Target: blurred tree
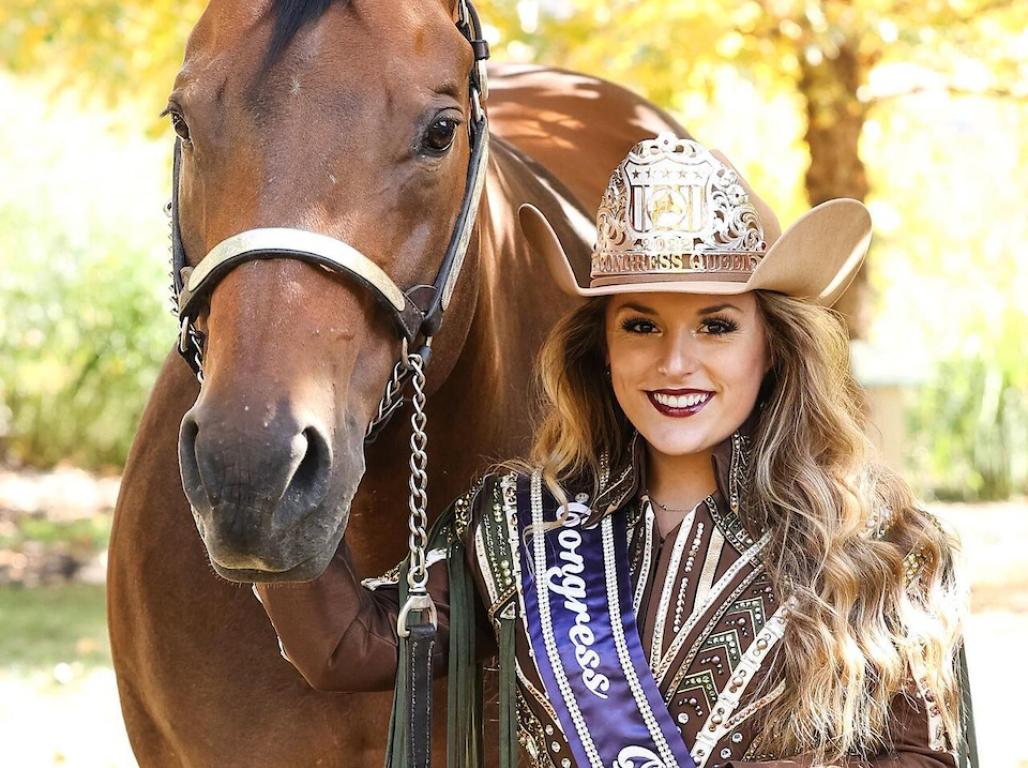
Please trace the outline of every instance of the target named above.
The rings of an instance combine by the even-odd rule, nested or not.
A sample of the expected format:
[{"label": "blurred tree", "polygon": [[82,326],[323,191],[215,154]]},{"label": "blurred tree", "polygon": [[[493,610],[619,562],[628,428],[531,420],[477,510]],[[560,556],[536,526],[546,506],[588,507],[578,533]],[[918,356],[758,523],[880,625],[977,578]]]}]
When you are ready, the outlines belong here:
[{"label": "blurred tree", "polygon": [[48,466],[65,459],[85,467],[118,467],[123,462],[162,359],[175,341],[176,324],[168,311],[166,219],[159,203],[166,190],[167,143],[111,133],[111,109],[82,109],[68,97],[47,101],[42,87],[0,75],[0,100],[6,107],[0,126],[0,149],[4,180],[0,191],[0,460]]},{"label": "blurred tree", "polygon": [[[879,99],[896,97],[899,92],[874,93],[868,88],[870,72],[882,62],[913,62],[942,76],[940,87],[1003,95],[1025,62],[1008,41],[1028,27],[1028,4],[1011,0],[862,0],[695,0],[686,4],[677,0],[479,0],[481,15],[494,28],[499,58],[529,59],[594,74],[628,84],[671,111],[684,93],[712,88],[715,69],[729,61],[769,90],[799,93],[806,113],[805,143],[809,152],[805,194],[811,206],[840,195],[865,200],[869,183],[859,147],[864,122]],[[102,89],[111,100],[130,94],[159,109],[181,57],[183,45],[204,4],[196,0],[9,0],[0,9],[0,52],[10,68],[21,71],[59,64],[69,80]],[[852,335],[866,336],[866,272],[864,268],[837,308],[849,317]],[[969,58],[984,64],[989,74],[983,82],[961,83],[954,66]]]},{"label": "blurred tree", "polygon": [[[896,375],[926,377],[910,404],[909,468],[923,490],[940,498],[983,499],[1028,492],[1028,303],[1028,269],[1022,251],[1028,236],[1028,219],[1022,214],[1028,194],[1028,106],[1020,101],[925,92],[878,108],[865,125],[862,149],[869,161],[872,209],[875,217],[875,260],[870,277],[874,290],[873,345],[890,353]],[[875,76],[897,77],[881,68]]]},{"label": "blurred tree", "polygon": [[[144,2],[139,0],[6,0],[0,7],[0,61],[8,71],[17,74],[30,74],[45,71],[58,77],[60,86],[73,88],[91,96],[102,95],[110,104],[135,101],[143,106],[144,113],[155,117],[164,106],[164,99],[182,59],[183,47],[205,4],[197,0]],[[155,119],[146,124],[153,130],[158,125]]]},{"label": "blurred tree", "polygon": [[[769,91],[787,91],[799,94],[807,117],[804,139],[810,160],[806,176],[806,197],[811,206],[841,195],[864,200],[870,189],[859,146],[864,124],[879,100],[903,95],[897,90],[874,93],[868,86],[873,68],[887,62],[909,62],[940,75],[935,87],[1008,96],[1011,82],[1023,74],[1023,54],[1010,42],[1028,26],[1028,4],[1007,0],[933,0],[927,3],[904,0],[698,0],[694,2],[615,0],[576,0],[560,3],[543,0],[520,0],[517,6],[532,23],[532,33],[523,37],[538,50],[538,59],[626,82],[672,111],[683,93],[712,89],[717,68],[729,60]],[[867,335],[866,268],[862,271],[836,307],[849,318],[852,336]],[[965,85],[957,75],[956,66],[970,58],[983,64],[988,74],[984,81]],[[916,83],[907,89],[911,93],[924,87]]]},{"label": "blurred tree", "polygon": [[[1028,235],[1021,215],[1028,167],[1024,104],[1028,77],[1028,4],[1011,0],[691,0],[476,0],[497,60],[540,62],[595,74],[626,84],[677,114],[705,142],[725,147],[785,219],[831,196],[867,198],[876,216],[871,283],[862,273],[840,305],[854,336],[864,336],[873,306],[879,343],[892,339],[909,359],[918,348],[939,370],[913,412],[918,467],[928,486],[953,495],[995,496],[1028,485],[1028,339],[1024,334],[1028,277],[1020,251]],[[47,159],[29,157],[44,141],[38,128],[14,122],[22,109],[7,98],[5,162],[8,196],[0,186],[0,246],[20,256],[15,269],[0,269],[0,299],[17,300],[25,312],[0,314],[0,354],[7,376],[0,376],[0,454],[7,434],[26,437],[5,447],[27,457],[53,454],[82,434],[74,419],[90,420],[95,436],[81,447],[116,462],[157,361],[171,337],[153,295],[95,300],[101,289],[82,271],[74,282],[52,256],[60,251],[76,262],[101,264],[106,255],[63,232],[70,206],[55,193],[75,184],[46,181]],[[181,60],[186,37],[206,5],[200,0],[8,0],[0,6],[0,63],[18,73],[46,72],[77,92],[132,106],[128,135],[139,136],[140,124],[168,139],[167,123],[157,119]],[[157,155],[111,183],[111,192],[142,189],[139,168],[157,169],[162,178],[146,180],[148,215],[155,215],[168,184],[168,141],[162,141]],[[131,244],[117,241],[127,231],[121,221],[92,239],[117,243],[127,259],[159,244],[152,265],[164,264],[162,221],[142,220]],[[135,263],[129,272],[139,293],[163,286],[163,270]],[[92,154],[77,128],[61,122],[59,133],[79,160]],[[28,385],[42,370],[33,355],[50,361],[44,373],[58,394]],[[29,230],[51,196],[48,218]],[[106,403],[131,402],[130,408],[104,410]],[[41,274],[55,296],[38,289]],[[118,375],[136,384],[110,385]],[[43,178],[28,194],[23,184]]]}]

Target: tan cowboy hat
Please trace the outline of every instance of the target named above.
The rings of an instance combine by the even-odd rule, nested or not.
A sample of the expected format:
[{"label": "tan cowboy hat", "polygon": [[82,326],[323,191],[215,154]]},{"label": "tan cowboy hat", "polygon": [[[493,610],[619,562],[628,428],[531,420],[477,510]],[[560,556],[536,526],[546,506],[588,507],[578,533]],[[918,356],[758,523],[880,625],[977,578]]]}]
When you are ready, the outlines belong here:
[{"label": "tan cowboy hat", "polygon": [[860,201],[848,198],[833,199],[812,208],[782,234],[777,217],[721,153],[666,132],[636,144],[612,174],[598,211],[589,285],[581,285],[555,231],[540,210],[527,202],[519,207],[519,221],[530,245],[545,256],[553,278],[565,293],[586,297],[628,292],[672,292],[738,294],[757,289],[776,291],[830,307],[843,293],[859,270],[871,239],[870,213]]}]

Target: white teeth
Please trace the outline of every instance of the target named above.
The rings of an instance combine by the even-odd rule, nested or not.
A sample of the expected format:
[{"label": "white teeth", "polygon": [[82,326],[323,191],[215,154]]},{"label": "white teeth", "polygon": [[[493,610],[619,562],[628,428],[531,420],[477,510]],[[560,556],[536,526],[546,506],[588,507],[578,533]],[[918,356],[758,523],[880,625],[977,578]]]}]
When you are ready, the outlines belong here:
[{"label": "white teeth", "polygon": [[711,393],[694,393],[686,395],[669,395],[658,392],[654,392],[654,398],[660,403],[666,406],[676,408],[682,408],[691,407],[706,401],[712,396]]}]

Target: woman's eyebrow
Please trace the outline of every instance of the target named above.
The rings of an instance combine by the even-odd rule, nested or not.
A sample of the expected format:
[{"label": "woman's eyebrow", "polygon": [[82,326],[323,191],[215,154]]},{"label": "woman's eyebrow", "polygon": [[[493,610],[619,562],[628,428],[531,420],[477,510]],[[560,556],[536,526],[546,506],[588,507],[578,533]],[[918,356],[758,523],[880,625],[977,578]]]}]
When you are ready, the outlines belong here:
[{"label": "woman's eyebrow", "polygon": [[[657,311],[650,307],[632,302],[626,302],[617,309],[622,310],[633,310],[644,314],[657,315]],[[742,310],[736,305],[729,303],[721,303],[723,304],[714,305],[700,309],[697,313],[701,315],[711,314],[722,310],[728,308],[734,309],[741,312]]]},{"label": "woman's eyebrow", "polygon": [[632,302],[626,302],[617,309],[622,310],[633,310],[645,314],[655,315],[658,314],[656,310],[652,308]]},{"label": "woman's eyebrow", "polygon": [[741,312],[742,310],[736,305],[729,303],[710,306],[699,310],[699,314],[703,315],[706,314],[710,314],[727,308],[731,308]]}]

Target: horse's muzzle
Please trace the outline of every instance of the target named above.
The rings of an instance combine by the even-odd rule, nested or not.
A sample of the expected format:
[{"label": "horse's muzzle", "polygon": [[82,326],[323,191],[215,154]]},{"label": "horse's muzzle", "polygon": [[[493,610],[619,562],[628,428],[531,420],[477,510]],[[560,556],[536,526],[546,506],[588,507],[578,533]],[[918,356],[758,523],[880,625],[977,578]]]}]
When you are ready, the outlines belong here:
[{"label": "horse's muzzle", "polygon": [[[300,423],[283,408],[272,418],[240,418],[237,412],[231,413],[231,423],[225,408],[208,409],[199,402],[183,418],[179,439],[179,461],[184,491],[192,508],[195,522],[217,572],[232,580],[254,580],[252,571],[273,575],[301,572],[296,578],[313,578],[301,566],[312,561],[326,563],[332,554],[325,549],[338,540],[352,493],[330,494],[334,473],[361,475],[364,467],[333,467],[333,450],[323,430],[316,425]],[[348,482],[354,491],[358,483]]]}]

